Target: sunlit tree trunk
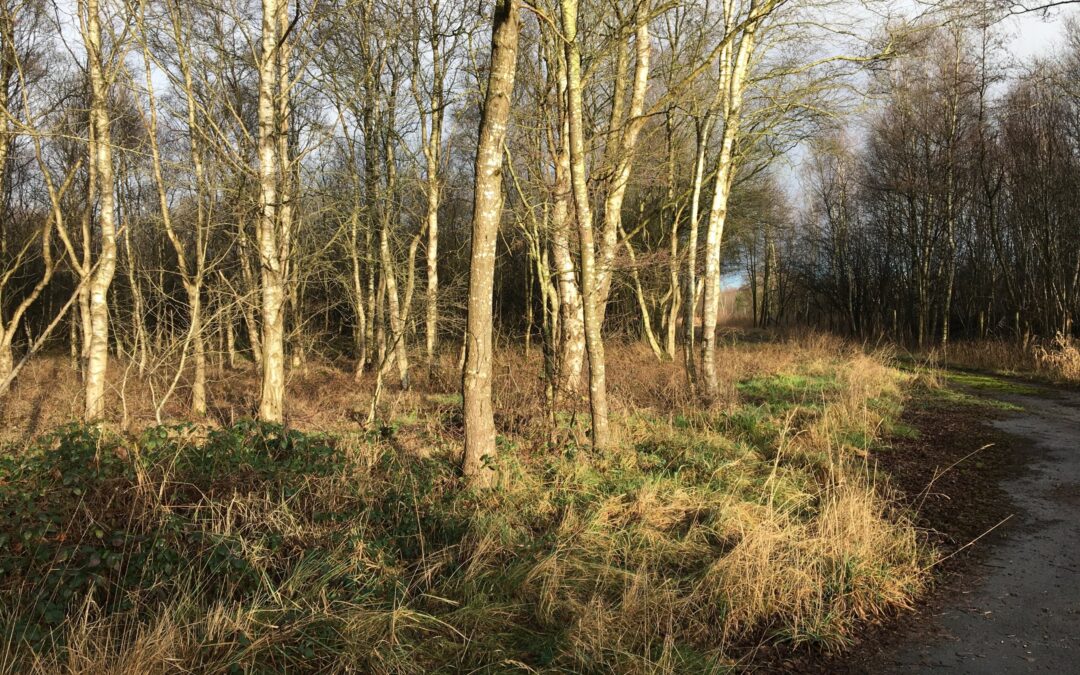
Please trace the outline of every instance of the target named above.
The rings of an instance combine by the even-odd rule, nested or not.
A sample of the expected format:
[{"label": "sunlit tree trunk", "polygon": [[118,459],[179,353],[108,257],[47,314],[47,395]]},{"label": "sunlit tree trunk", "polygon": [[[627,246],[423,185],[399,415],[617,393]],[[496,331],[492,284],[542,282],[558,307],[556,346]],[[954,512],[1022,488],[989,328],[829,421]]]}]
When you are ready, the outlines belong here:
[{"label": "sunlit tree trunk", "polygon": [[[187,246],[174,227],[158,142],[158,119],[149,48],[144,41],[143,51],[149,112],[148,130],[153,171],[158,190],[159,204],[163,225],[176,257],[178,270],[187,296],[189,319],[188,334],[184,344],[192,355],[193,371],[191,394],[191,413],[198,418],[206,414],[206,393],[207,365],[203,327],[202,298],[205,259],[206,227],[204,171],[196,129],[194,86],[183,47],[179,59],[184,78],[190,151],[196,182],[196,221],[194,229],[193,259],[189,259]],[[183,45],[179,17],[173,16],[174,35],[178,44]]]},{"label": "sunlit tree trunk", "polygon": [[[407,389],[409,385],[408,364],[406,345],[405,326],[396,275],[389,245],[389,230],[388,223],[384,223],[380,235],[380,255],[387,302],[387,317],[390,328],[391,351],[398,371],[399,383],[403,389]],[[385,218],[390,219],[388,214]]]},{"label": "sunlit tree trunk", "polygon": [[125,228],[123,234],[126,262],[126,272],[132,298],[132,318],[134,325],[134,339],[133,350],[138,366],[139,373],[144,374],[148,365],[149,353],[149,339],[146,328],[145,319],[145,300],[142,287],[136,269],[135,254],[133,249],[129,230]]},{"label": "sunlit tree trunk", "polygon": [[622,209],[631,175],[640,133],[647,119],[643,114],[646,101],[651,61],[651,39],[648,22],[651,17],[651,0],[642,0],[637,4],[634,16],[634,46],[635,60],[629,105],[623,115],[621,99],[614,102],[609,132],[614,134],[617,139],[608,155],[611,173],[604,202],[601,240],[601,253],[597,270],[597,290],[596,305],[600,324],[603,324],[614,275],[614,260],[618,245],[619,234],[622,229]]},{"label": "sunlit tree trunk", "polygon": [[304,287],[300,279],[300,265],[294,263],[293,235],[298,210],[296,203],[300,195],[299,180],[293,160],[293,139],[291,134],[292,96],[290,65],[292,46],[288,38],[290,31],[290,16],[288,0],[276,0],[277,6],[276,10],[278,38],[274,58],[277,71],[277,89],[276,93],[277,121],[276,133],[278,172],[278,184],[277,231],[280,266],[284,289],[284,301],[281,311],[282,331],[287,339],[293,367],[300,367],[306,362],[304,336],[301,330],[287,331],[286,314],[298,322],[301,318],[301,293]]},{"label": "sunlit tree trunk", "polygon": [[[208,190],[201,141],[197,130],[199,124],[196,112],[196,91],[186,48],[181,47],[179,60],[183,77],[188,129],[189,153],[195,178],[196,220],[194,248],[194,270],[185,286],[189,299],[194,371],[191,398],[192,413],[200,417],[206,413],[206,354],[204,343],[202,300],[203,281],[206,275],[207,249],[210,243],[210,218],[207,212]],[[229,366],[234,367],[234,352],[231,316],[225,316],[229,326]],[[175,32],[178,43],[182,41],[179,16],[174,19]]]},{"label": "sunlit tree trunk", "polygon": [[41,135],[33,134],[30,140],[50,198],[50,209],[38,227],[35,238],[40,238],[40,254],[42,273],[31,287],[13,300],[6,295],[11,281],[31,253],[31,245],[18,246],[17,242],[9,239],[11,219],[10,196],[13,186],[7,184],[12,149],[18,135],[10,113],[17,103],[10,94],[21,92],[26,120],[30,119],[28,96],[24,88],[15,86],[22,83],[24,75],[15,43],[17,14],[13,7],[5,2],[0,8],[0,112],[0,181],[0,226],[0,300],[0,397],[7,392],[16,375],[13,342],[27,312],[49,285],[56,270],[52,238],[53,228],[63,226],[63,212],[60,206],[60,199],[70,186],[83,163],[80,158],[70,170],[58,192],[54,186],[42,152]]},{"label": "sunlit tree trunk", "polygon": [[636,253],[629,238],[624,231],[620,231],[630,262],[631,277],[634,284],[634,292],[642,319],[642,330],[651,349],[658,360],[663,360],[664,353],[659,344],[653,330],[651,314],[637,267]]},{"label": "sunlit tree trunk", "polygon": [[706,234],[706,260],[704,282],[702,353],[702,365],[706,396],[715,398],[719,392],[716,358],[716,333],[721,293],[721,247],[732,183],[735,171],[735,142],[738,136],[744,89],[755,44],[756,24],[752,22],[746,26],[737,47],[722,54],[721,85],[725,93],[721,122],[723,126],[714,182],[714,187]]},{"label": "sunlit tree trunk", "polygon": [[252,257],[250,251],[250,241],[243,218],[238,209],[237,222],[237,254],[243,287],[239,289],[234,289],[235,301],[240,308],[245,330],[247,334],[253,362],[261,370],[263,354],[262,350],[261,331],[256,315],[254,298],[258,296],[258,281],[252,267]]},{"label": "sunlit tree trunk", "polygon": [[[52,235],[54,224],[58,229],[63,227],[63,212],[60,205],[60,199],[70,186],[81,165],[81,160],[69,172],[67,178],[57,191],[50,177],[45,173],[45,182],[49,193],[51,208],[41,227],[41,256],[43,268],[42,274],[20,301],[15,303],[11,313],[0,322],[0,397],[7,392],[16,375],[13,341],[26,313],[42,294],[50,283],[57,267],[52,250]],[[0,281],[0,291],[5,286],[10,277],[5,273]],[[14,259],[16,263],[22,261],[23,257],[21,251]],[[35,146],[40,149],[40,139],[34,139]],[[41,167],[46,170],[43,161]],[[10,269],[17,270],[17,265]],[[39,153],[38,160],[43,159]]]},{"label": "sunlit tree trunk", "polygon": [[351,264],[351,277],[353,297],[353,308],[356,319],[356,323],[354,327],[354,338],[357,355],[354,376],[357,380],[362,376],[368,359],[368,321],[364,279],[362,273],[359,232],[360,215],[358,206],[354,206],[350,216],[349,243],[349,253]]},{"label": "sunlit tree trunk", "polygon": [[427,12],[430,23],[430,32],[427,44],[431,64],[430,83],[426,96],[421,93],[421,41],[418,34],[414,50],[414,69],[412,84],[416,101],[421,110],[419,118],[422,150],[425,158],[426,180],[426,199],[424,225],[427,235],[426,248],[425,331],[425,352],[427,367],[433,367],[438,334],[439,311],[438,306],[439,279],[438,268],[439,244],[439,211],[442,189],[442,141],[444,114],[445,67],[442,43],[439,0],[430,0],[427,4]]},{"label": "sunlit tree trunk", "polygon": [[[554,190],[555,194],[551,217],[551,237],[552,255],[555,267],[560,304],[560,338],[558,364],[558,390],[564,393],[575,393],[579,391],[585,352],[585,342],[582,300],[570,244],[570,206],[572,198],[570,179],[570,163],[569,142],[565,111],[563,111],[556,147],[554,152],[555,176]],[[565,100],[566,86],[565,59],[560,57],[557,61],[559,100]]]},{"label": "sunlit tree trunk", "polygon": [[[7,111],[9,107],[9,93],[15,78],[15,62],[17,57],[14,46],[14,14],[5,4],[0,9],[0,110]],[[17,327],[17,321],[4,321],[3,308],[0,305],[0,382],[7,381],[14,368],[12,341]],[[3,201],[0,207],[7,210],[7,186],[5,182],[7,175],[7,166],[14,134],[7,114],[1,114],[0,119],[0,197]],[[6,227],[6,222],[0,222],[0,260],[7,263],[8,257]],[[0,280],[0,299],[5,285]],[[8,213],[0,213],[0,219],[6,220]]]},{"label": "sunlit tree trunk", "polygon": [[[86,187],[86,202],[81,210],[80,219],[82,242],[80,264],[72,263],[78,275],[80,282],[77,304],[80,328],[80,353],[79,367],[83,378],[84,388],[92,333],[91,308],[91,287],[90,278],[93,268],[92,245],[92,217],[97,196],[97,165],[92,150],[88,150],[89,159],[87,168]],[[91,123],[88,133],[89,148],[93,147],[95,132]],[[75,255],[71,253],[71,260],[75,261]]]},{"label": "sunlit tree trunk", "polygon": [[667,188],[665,208],[663,212],[669,224],[669,258],[668,262],[669,282],[669,303],[665,326],[665,355],[673,361],[676,357],[677,324],[681,301],[681,291],[679,277],[679,223],[683,210],[679,205],[676,195],[676,177],[673,110],[668,109],[665,115],[665,136],[667,159]]},{"label": "sunlit tree trunk", "polygon": [[100,247],[98,259],[89,284],[89,300],[88,304],[90,337],[87,353],[84,418],[87,422],[104,418],[106,377],[108,362],[109,328],[108,292],[115,272],[117,251],[116,240],[113,160],[108,103],[108,85],[104,62],[98,0],[85,0],[85,38],[88,55],[88,68],[91,87],[90,120],[93,131],[90,151],[98,179]]},{"label": "sunlit tree trunk", "polygon": [[488,84],[483,106],[475,165],[475,183],[469,281],[468,312],[464,347],[463,390],[465,441],[463,472],[471,483],[478,486],[489,485],[494,476],[487,459],[495,454],[495,432],[492,402],[492,310],[496,241],[503,204],[502,181],[503,147],[506,137],[515,75],[520,23],[517,0],[498,0],[494,9]]},{"label": "sunlit tree trunk", "polygon": [[397,168],[394,154],[393,133],[396,118],[397,74],[394,73],[390,87],[385,119],[385,126],[382,151],[386,180],[382,203],[379,208],[381,224],[379,241],[382,277],[385,284],[387,307],[387,317],[390,329],[391,348],[397,369],[400,386],[404,389],[409,388],[409,366],[406,341],[406,316],[399,293],[398,281],[390,248],[391,224],[397,221]]},{"label": "sunlit tree trunk", "polygon": [[236,367],[236,360],[235,319],[233,312],[231,308],[224,308],[222,311],[222,321],[224,325],[225,337],[225,346],[227,358],[226,362],[229,369],[234,370]]},{"label": "sunlit tree trunk", "polygon": [[578,0],[561,0],[561,9],[567,66],[567,108],[570,155],[571,182],[578,224],[585,338],[589,364],[589,384],[593,447],[604,450],[610,443],[604,346],[601,332],[602,316],[600,305],[602,299],[598,284],[592,212],[588,186],[586,181],[583,121],[581,57],[577,31]]},{"label": "sunlit tree trunk", "polygon": [[696,329],[698,288],[697,265],[701,196],[703,189],[705,173],[705,159],[713,122],[713,118],[710,109],[703,119],[697,122],[696,149],[691,197],[689,231],[687,241],[685,287],[686,302],[684,316],[684,359],[691,386],[696,386],[698,375],[696,365]]},{"label": "sunlit tree trunk", "polygon": [[285,271],[282,258],[282,243],[279,236],[279,203],[286,198],[279,194],[281,163],[278,156],[279,146],[277,139],[280,130],[276,97],[280,95],[280,74],[276,54],[281,37],[279,27],[284,6],[277,0],[262,0],[261,52],[259,58],[258,139],[259,211],[257,225],[257,243],[261,282],[262,373],[259,417],[262,421],[281,423],[284,415],[285,366],[284,343],[284,290]]},{"label": "sunlit tree trunk", "polygon": [[428,160],[428,172],[433,176],[428,179],[428,190],[426,220],[427,239],[426,260],[425,319],[425,353],[428,366],[433,365],[438,333],[438,287],[439,283],[438,268],[439,221],[438,214],[440,198],[438,147],[438,143],[431,143],[432,147],[428,154],[436,155],[434,160]]}]

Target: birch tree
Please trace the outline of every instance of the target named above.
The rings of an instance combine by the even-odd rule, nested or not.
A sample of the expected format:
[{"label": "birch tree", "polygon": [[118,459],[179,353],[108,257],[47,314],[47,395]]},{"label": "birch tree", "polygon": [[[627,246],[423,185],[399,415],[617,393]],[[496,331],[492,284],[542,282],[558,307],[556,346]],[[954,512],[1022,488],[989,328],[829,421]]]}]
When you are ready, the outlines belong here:
[{"label": "birch tree", "polygon": [[[28,88],[33,85],[23,66],[25,59],[37,57],[32,48],[32,38],[39,29],[39,9],[35,6],[14,6],[8,1],[0,4],[0,197],[3,201],[0,210],[0,272],[0,396],[5,393],[15,374],[14,341],[27,314],[47,289],[58,267],[53,248],[53,233],[59,218],[61,222],[65,214],[59,205],[84,163],[81,159],[71,166],[61,185],[56,186],[44,157],[42,137],[47,131],[40,126],[43,122],[30,105]],[[29,134],[34,157],[46,185],[51,207],[38,218],[37,213],[20,227],[11,208],[12,180],[17,177],[12,167],[17,141],[25,133]],[[40,260],[41,270],[30,289],[10,300],[16,278],[34,258]]]},{"label": "birch tree", "polygon": [[93,421],[104,419],[106,406],[105,394],[109,352],[109,316],[108,293],[115,272],[117,252],[115,214],[115,191],[108,97],[111,74],[106,63],[102,33],[99,0],[80,0],[80,18],[87,55],[90,86],[90,122],[89,151],[91,158],[91,169],[97,180],[99,251],[93,270],[89,271],[89,300],[87,309],[89,316],[89,340],[86,359],[84,420]]},{"label": "birch tree", "polygon": [[262,379],[259,409],[259,418],[264,421],[281,423],[284,417],[285,375],[285,280],[289,256],[287,228],[289,224],[284,206],[291,197],[284,190],[283,161],[280,153],[285,145],[281,138],[283,121],[280,114],[286,109],[282,99],[288,95],[282,87],[288,82],[282,78],[284,50],[287,38],[283,31],[286,26],[286,4],[280,0],[262,0],[261,35],[261,49],[258,55],[258,157],[259,213],[257,223],[257,244],[261,286],[261,313]]},{"label": "birch tree", "polygon": [[495,454],[495,432],[492,402],[492,311],[495,247],[503,206],[502,178],[503,148],[507,132],[516,71],[516,62],[521,21],[518,8],[518,0],[498,0],[494,7],[488,80],[484,100],[476,153],[467,324],[465,339],[465,363],[463,371],[463,392],[465,439],[463,473],[475,486],[489,486],[493,476],[490,460]]},{"label": "birch tree", "polygon": [[602,334],[601,286],[598,278],[592,210],[585,171],[586,167],[582,94],[582,71],[580,46],[578,42],[578,0],[560,0],[566,65],[566,106],[571,184],[579,238],[584,327],[586,346],[589,362],[589,393],[592,428],[592,442],[595,449],[605,449],[610,442],[604,345]]},{"label": "birch tree", "polygon": [[438,338],[439,308],[439,210],[442,199],[444,176],[443,140],[446,111],[450,104],[447,84],[456,54],[462,19],[452,3],[449,7],[438,0],[417,0],[414,8],[413,65],[411,84],[418,114],[420,143],[424,160],[425,186],[425,202],[424,225],[426,230],[425,351],[428,366],[432,367]]},{"label": "birch tree", "polygon": [[702,312],[702,373],[705,396],[716,397],[719,391],[716,357],[716,331],[721,291],[721,248],[732,184],[737,169],[735,144],[739,134],[743,103],[759,31],[763,23],[783,0],[751,0],[743,13],[736,0],[724,0],[723,7],[725,34],[735,37],[720,51],[719,66],[720,107],[718,114],[720,145],[714,167],[713,191],[706,229],[705,247],[704,294]]},{"label": "birch tree", "polygon": [[151,37],[145,18],[144,7],[139,8],[148,113],[146,121],[153,173],[157,189],[161,221],[176,258],[179,275],[186,294],[188,309],[188,330],[182,349],[192,355],[193,373],[191,393],[191,412],[198,418],[206,414],[207,358],[205,344],[203,295],[206,276],[210,228],[208,208],[208,190],[201,139],[198,132],[199,122],[194,82],[181,8],[169,6],[167,21],[171,28],[184,103],[190,161],[194,179],[195,220],[190,241],[185,241],[175,225],[162,164],[162,156],[158,139],[158,109],[153,76],[153,66],[161,67],[161,62],[153,57],[149,41]]}]

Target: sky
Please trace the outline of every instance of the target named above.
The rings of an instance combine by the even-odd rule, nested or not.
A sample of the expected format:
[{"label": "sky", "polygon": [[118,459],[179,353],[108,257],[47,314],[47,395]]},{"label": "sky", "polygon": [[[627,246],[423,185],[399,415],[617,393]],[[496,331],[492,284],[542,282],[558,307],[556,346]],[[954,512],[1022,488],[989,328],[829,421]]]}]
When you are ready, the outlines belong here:
[{"label": "sky", "polygon": [[[1080,0],[1076,0],[1075,4],[1058,7],[1046,13],[1032,12],[1007,17],[998,25],[1004,32],[1006,50],[1012,55],[1009,60],[1018,71],[1037,57],[1048,57],[1063,46],[1065,25],[1069,17],[1073,17],[1080,21]],[[776,168],[779,179],[796,205],[802,204],[802,166],[807,149],[801,146],[792,151],[785,162],[781,162]],[[1029,5],[1034,5],[1041,0],[1030,0]],[[1012,71],[1014,76],[1019,73]]]},{"label": "sky", "polygon": [[1080,18],[1080,8],[1065,6],[1044,16],[1040,13],[1028,13],[1011,17],[1005,20],[1006,29],[1011,35],[1008,45],[1009,51],[1018,58],[1025,60],[1034,57],[1048,55],[1061,44],[1064,27],[1068,17]]}]

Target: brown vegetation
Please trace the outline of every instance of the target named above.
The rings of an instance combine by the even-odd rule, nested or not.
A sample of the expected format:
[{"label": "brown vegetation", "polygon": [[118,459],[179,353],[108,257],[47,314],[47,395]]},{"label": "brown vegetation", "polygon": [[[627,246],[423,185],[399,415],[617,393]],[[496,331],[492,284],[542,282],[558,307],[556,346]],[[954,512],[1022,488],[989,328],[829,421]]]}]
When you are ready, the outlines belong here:
[{"label": "brown vegetation", "polygon": [[[892,424],[902,403],[906,376],[834,339],[816,335],[795,341],[720,346],[725,382],[734,383],[719,408],[704,408],[684,395],[680,365],[659,364],[643,344],[611,348],[613,417],[619,437],[609,453],[588,450],[586,401],[572,402],[557,422],[555,447],[543,422],[542,359],[505,349],[496,360],[494,390],[500,437],[494,491],[471,493],[458,485],[461,421],[453,380],[435,375],[379,402],[375,424],[364,427],[373,384],[348,388],[349,375],[313,364],[290,379],[289,394],[297,403],[296,427],[330,431],[337,463],[328,474],[313,473],[286,499],[244,465],[203,476],[183,458],[217,427],[169,430],[165,466],[156,439],[151,406],[130,406],[130,432],[104,435],[96,446],[138,466],[131,483],[87,484],[87,516],[73,516],[60,532],[82,542],[86,529],[124,522],[126,537],[159,531],[163,521],[200,513],[190,526],[229,542],[241,568],[259,571],[254,587],[233,587],[228,597],[217,596],[219,568],[197,548],[189,551],[192,574],[175,579],[143,577],[137,588],[162,590],[124,609],[91,592],[56,628],[54,649],[39,651],[12,639],[13,619],[48,588],[16,572],[5,581],[6,669],[39,672],[156,672],[167,666],[209,671],[238,667],[416,672],[464,667],[621,672],[704,672],[743,659],[761,640],[840,648],[861,623],[909,606],[925,583],[929,552],[866,459],[868,450]],[[44,428],[76,415],[60,386],[28,388],[20,385],[35,408],[9,408],[4,415]],[[325,602],[319,594],[341,574],[362,572],[380,584],[402,584],[399,595],[369,590],[347,602]],[[230,373],[210,391],[251,392],[258,375],[250,369]],[[325,565],[311,570],[286,550],[321,552]],[[52,382],[75,381],[61,359],[52,360]],[[246,401],[210,400],[211,410],[256,405],[250,392]],[[349,554],[331,544],[347,531],[356,533]],[[267,549],[268,537],[281,537],[302,549]],[[215,461],[228,461],[229,446],[215,445]],[[147,393],[129,384],[129,400],[144,401]],[[325,646],[299,656],[316,634]],[[126,594],[138,590],[116,580]],[[323,522],[327,512],[346,516]]]},{"label": "brown vegetation", "polygon": [[[1073,323],[1080,299],[1078,210],[1080,26],[1063,52],[1001,88],[994,18],[943,7],[929,17],[869,29],[828,0],[496,1],[492,12],[448,0],[218,3],[0,0],[0,601],[0,671],[252,670],[697,672],[727,668],[764,642],[839,648],[861,624],[909,605],[925,583],[928,549],[871,459],[902,410],[908,377],[893,367],[891,354],[800,331],[811,325],[879,344],[915,345],[929,360],[1009,367],[1067,381],[1080,378]],[[775,159],[812,137],[802,201],[791,200]],[[842,129],[851,93],[869,85],[877,95],[857,144]],[[956,339],[1008,335],[1023,343],[966,345]],[[721,328],[735,314],[754,325],[753,335]],[[764,331],[794,325],[788,338]]]},{"label": "brown vegetation", "polygon": [[1020,342],[1009,340],[966,340],[955,343],[946,350],[932,351],[925,355],[927,362],[985,372],[1036,378],[1063,384],[1080,384],[1080,346],[1076,339],[1059,333],[1052,339],[1029,338]]}]

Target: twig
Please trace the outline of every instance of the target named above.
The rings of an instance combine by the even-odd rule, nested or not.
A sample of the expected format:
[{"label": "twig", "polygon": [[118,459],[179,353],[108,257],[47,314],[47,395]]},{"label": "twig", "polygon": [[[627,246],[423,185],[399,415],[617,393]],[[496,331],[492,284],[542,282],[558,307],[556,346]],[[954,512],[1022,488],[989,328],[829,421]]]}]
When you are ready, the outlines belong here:
[{"label": "twig", "polygon": [[970,547],[980,540],[988,534],[993,531],[1012,518],[1016,514],[1010,514],[974,539],[947,555],[935,561],[924,569],[929,569],[949,559],[964,550]]}]

